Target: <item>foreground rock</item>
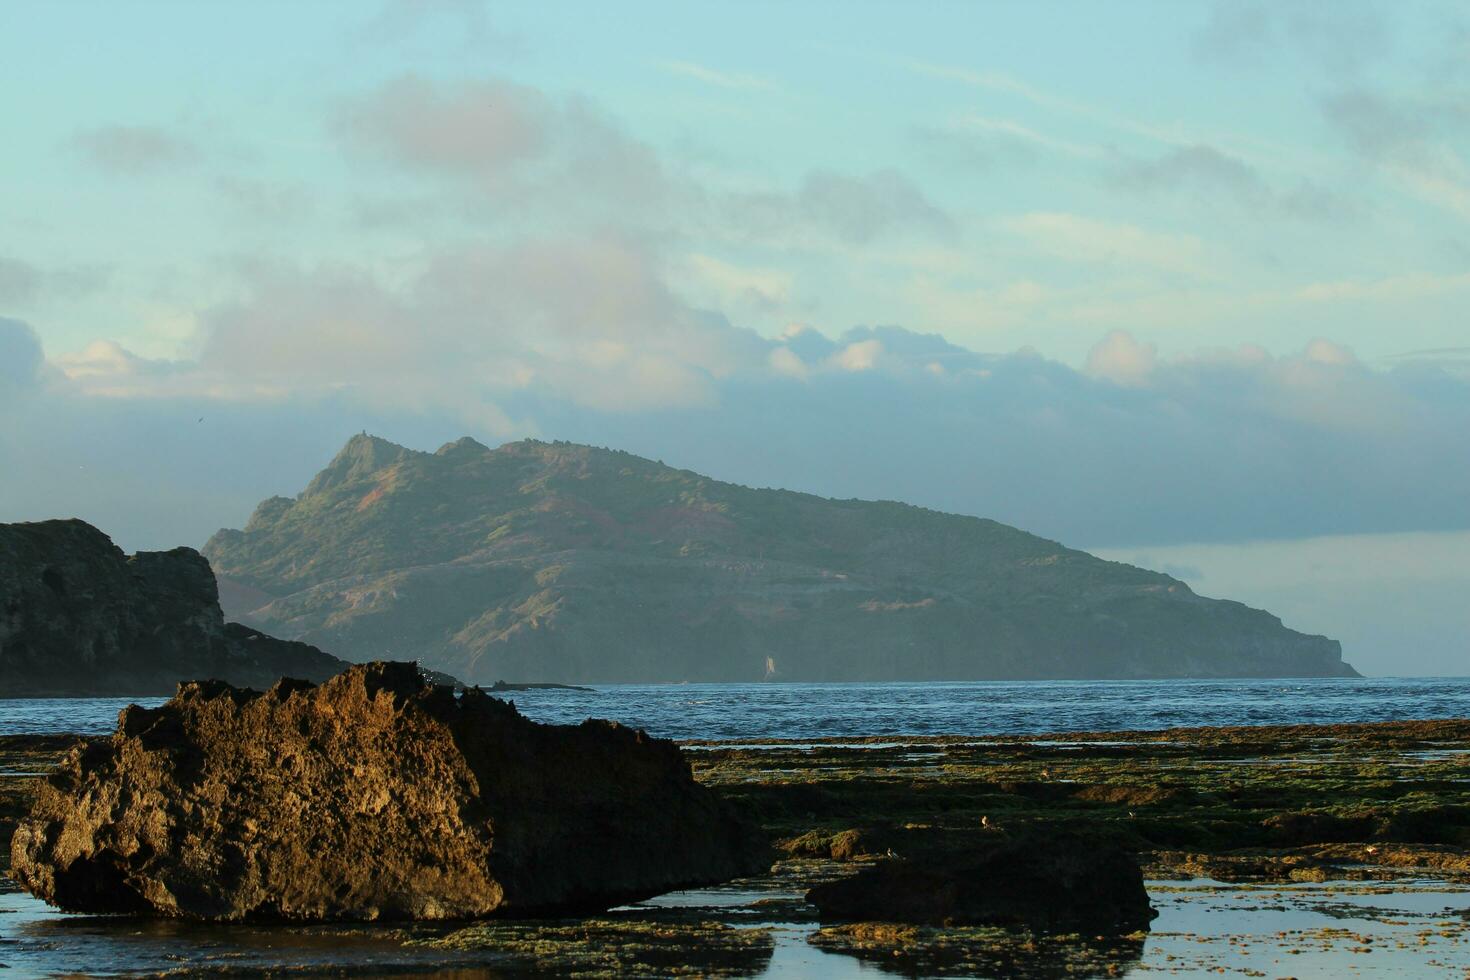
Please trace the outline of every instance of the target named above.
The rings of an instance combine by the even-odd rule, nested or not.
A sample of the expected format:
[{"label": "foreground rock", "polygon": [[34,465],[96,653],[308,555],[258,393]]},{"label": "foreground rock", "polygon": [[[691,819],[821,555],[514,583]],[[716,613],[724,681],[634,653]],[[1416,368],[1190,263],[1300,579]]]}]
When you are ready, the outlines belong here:
[{"label": "foreground rock", "polygon": [[457,697],[451,687],[428,685],[412,664],[377,663],[355,667],[320,686],[285,680],[263,695],[218,684],[189,684],[160,709],[125,709],[117,734],[73,751],[45,784],[12,841],[12,875],[24,888],[58,907],[81,912],[123,912],[213,920],[439,919],[599,910],[686,886],[715,883],[765,869],[765,844],[712,792],[695,783],[677,746],[607,721],[554,727],[528,721],[509,704],[472,689]]},{"label": "foreground rock", "polygon": [[1074,834],[1033,831],[1014,839],[997,835],[995,842],[960,850],[937,846],[882,861],[856,875],[814,887],[806,896],[826,920],[875,921],[951,926],[984,925],[1021,926],[1043,931],[1094,930],[1100,932],[1126,933],[1145,928],[1156,914],[1150,906],[1139,864],[1133,855],[1118,845]]},{"label": "foreground rock", "polygon": [[348,665],[308,644],[279,640],[242,625],[224,622],[213,572],[200,553],[188,548],[126,556],[104,533],[78,519],[0,525],[0,698],[39,696],[137,696],[170,694],[181,679],[211,677],[264,689],[283,675],[323,681]]}]

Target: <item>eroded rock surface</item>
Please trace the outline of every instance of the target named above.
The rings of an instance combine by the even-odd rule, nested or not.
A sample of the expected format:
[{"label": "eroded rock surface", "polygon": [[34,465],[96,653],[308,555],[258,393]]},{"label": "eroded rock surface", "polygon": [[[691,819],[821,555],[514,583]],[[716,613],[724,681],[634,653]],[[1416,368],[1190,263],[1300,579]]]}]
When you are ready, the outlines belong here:
[{"label": "eroded rock surface", "polygon": [[284,675],[323,681],[348,664],[305,643],[280,640],[239,624],[226,623],[220,608],[215,577],[207,561],[193,548],[125,555],[104,533],[80,520],[57,520],[31,523],[0,524],[0,697],[167,695],[181,679],[216,678],[264,689]]},{"label": "eroded rock surface", "polygon": [[694,781],[677,745],[610,722],[590,720],[578,726],[540,725],[484,692],[428,684],[413,664],[377,663],[352,668],[321,685],[285,680],[263,694],[210,683],[182,684],[175,698],[155,710],[133,706],[121,713],[118,733],[74,750],[41,788],[34,809],[18,827],[12,843],[12,875],[25,889],[64,909],[86,912],[126,912],[216,920],[440,919],[604,909],[681,887],[720,882],[767,867],[766,843],[720,799]]},{"label": "eroded rock surface", "polygon": [[1156,913],[1151,909],[1137,858],[1117,844],[1070,833],[1035,830],[1013,838],[997,834],[994,843],[956,848],[937,841],[932,847],[910,837],[913,849],[882,861],[855,875],[815,887],[806,896],[826,920],[878,921],[934,925],[988,925],[1021,926],[1046,931],[1083,929],[1124,933],[1147,927]]}]

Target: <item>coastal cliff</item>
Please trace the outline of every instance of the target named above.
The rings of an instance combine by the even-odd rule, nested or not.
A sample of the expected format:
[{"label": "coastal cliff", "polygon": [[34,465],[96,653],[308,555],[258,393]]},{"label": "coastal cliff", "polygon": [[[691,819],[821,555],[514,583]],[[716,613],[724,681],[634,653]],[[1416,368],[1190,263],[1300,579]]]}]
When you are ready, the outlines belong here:
[{"label": "coastal cliff", "polygon": [[1354,676],[1335,641],[1290,630],[1268,612],[1197,595],[1186,584],[1163,574],[1104,560],[991,520],[946,514],[894,502],[843,500],[729,484],[619,451],[527,440],[492,449],[465,438],[427,454],[360,434],[296,497],[263,501],[243,530],[221,530],[202,549],[232,596],[250,597],[229,612],[262,629],[307,641],[350,659],[416,658],[474,684],[509,675],[526,681],[613,682],[797,680],[843,681],[1274,676]]},{"label": "coastal cliff", "polygon": [[220,608],[215,578],[206,560],[191,547],[126,555],[102,532],[81,520],[56,520],[30,523],[0,524],[0,697],[65,696],[139,696],[172,694],[180,680],[213,679],[264,689],[284,675],[321,682],[349,665],[305,643],[279,640],[243,625],[226,622]]}]

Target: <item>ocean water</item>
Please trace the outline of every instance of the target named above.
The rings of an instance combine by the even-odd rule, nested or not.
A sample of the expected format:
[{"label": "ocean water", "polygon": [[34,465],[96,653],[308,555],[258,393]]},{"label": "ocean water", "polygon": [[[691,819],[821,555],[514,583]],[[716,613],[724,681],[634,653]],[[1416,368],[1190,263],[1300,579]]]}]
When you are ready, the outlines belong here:
[{"label": "ocean water", "polygon": [[[1470,716],[1470,677],[1446,678],[976,682],[972,683],[615,685],[590,690],[534,690],[506,695],[529,717],[543,722],[576,723],[590,717],[612,719],[658,736],[677,739],[758,740],[885,735],[995,735],[1087,731],[1150,730],[1180,726],[1344,723]],[[97,734],[112,731],[127,699],[0,699],[0,734],[66,732]],[[150,707],[163,699],[139,699]]]}]

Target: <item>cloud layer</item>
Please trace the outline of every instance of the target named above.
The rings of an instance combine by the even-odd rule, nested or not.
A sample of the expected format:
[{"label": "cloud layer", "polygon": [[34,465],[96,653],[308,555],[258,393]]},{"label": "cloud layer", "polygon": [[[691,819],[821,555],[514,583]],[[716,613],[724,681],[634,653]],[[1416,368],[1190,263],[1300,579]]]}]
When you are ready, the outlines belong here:
[{"label": "cloud layer", "polygon": [[[1032,353],[979,354],[939,337],[893,328],[858,328],[835,337],[804,327],[767,339],[686,305],[662,287],[644,255],[611,242],[573,248],[544,246],[443,255],[397,293],[346,270],[260,273],[253,296],[207,315],[208,335],[197,362],[150,362],[107,342],[55,360],[44,373],[33,333],[15,320],[6,322],[6,388],[32,405],[32,413],[10,413],[5,429],[21,458],[56,445],[90,446],[85,418],[107,417],[106,438],[137,446],[158,444],[156,427],[207,418],[211,426],[259,430],[252,444],[270,447],[260,459],[220,463],[235,445],[195,447],[202,457],[170,468],[210,472],[246,466],[249,489],[215,499],[201,486],[194,509],[209,515],[185,539],[243,519],[241,499],[295,491],[348,434],[365,427],[425,444],[469,433],[493,442],[528,435],[618,446],[742,483],[791,487],[829,495],[891,498],[996,518],[1079,545],[1111,545],[1464,528],[1470,496],[1470,379],[1455,361],[1412,360],[1390,370],[1371,369],[1342,346],[1321,339],[1286,357],[1249,346],[1167,358],[1127,332],[1101,338],[1082,372]],[[33,472],[6,488],[11,519],[55,495]],[[122,485],[147,485],[148,455],[114,461],[110,476]],[[158,545],[178,539],[180,529],[121,520],[118,530]]]}]

